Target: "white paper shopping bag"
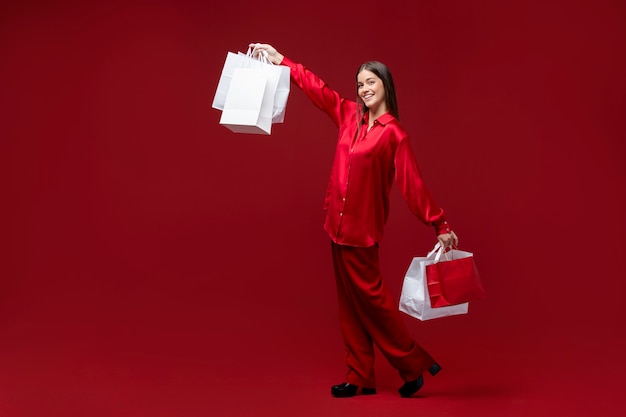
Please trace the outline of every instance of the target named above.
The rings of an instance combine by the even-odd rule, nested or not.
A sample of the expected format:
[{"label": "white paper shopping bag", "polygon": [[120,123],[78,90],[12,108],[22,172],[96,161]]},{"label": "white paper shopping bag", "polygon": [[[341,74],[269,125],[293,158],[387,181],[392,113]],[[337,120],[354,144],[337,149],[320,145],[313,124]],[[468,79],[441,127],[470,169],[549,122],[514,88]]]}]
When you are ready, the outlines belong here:
[{"label": "white paper shopping bag", "polygon": [[241,133],[267,134],[271,133],[273,99],[277,80],[276,75],[266,71],[262,68],[235,68],[225,101],[220,123],[234,132]]},{"label": "white paper shopping bag", "polygon": [[238,53],[240,60],[243,56],[249,59],[246,61],[242,61],[243,65],[252,68],[264,68],[266,71],[275,72],[277,77],[277,85],[274,97],[272,116],[272,123],[283,123],[289,94],[290,92],[290,68],[283,65],[273,65],[264,55],[260,55],[259,59],[253,58],[253,51],[249,49],[245,55],[241,52]]},{"label": "white paper shopping bag", "polygon": [[277,84],[273,94],[272,117],[272,123],[283,123],[290,89],[290,68],[286,66],[272,64],[263,53],[257,59],[253,55],[253,50],[249,49],[246,54],[240,52],[236,53],[228,52],[218,84],[212,105],[213,108],[223,110],[234,72],[236,68],[248,68],[257,69],[261,68],[268,72],[274,72]]},{"label": "white paper shopping bag", "polygon": [[286,66],[269,64],[264,63],[266,71],[270,71],[275,73],[276,81],[277,82],[274,97],[272,113],[272,123],[283,123],[285,115],[288,98],[290,90],[290,68]]},{"label": "white paper shopping bag", "polygon": [[277,82],[276,90],[274,96],[272,116],[272,123],[283,123],[285,115],[288,98],[290,91],[290,68],[282,65],[272,65],[270,71],[276,72]]},{"label": "white paper shopping bag", "polygon": [[227,95],[235,68],[250,68],[250,62],[252,58],[241,53],[237,54],[230,52],[228,52],[218,84],[212,105],[212,107],[221,110],[223,110]]},{"label": "white paper shopping bag", "polygon": [[451,306],[433,308],[431,304],[426,277],[426,266],[434,263],[437,252],[441,245],[438,242],[434,249],[425,257],[414,257],[406,273],[403,284],[399,305],[399,310],[422,321],[437,318],[468,313],[469,304],[465,303]]}]

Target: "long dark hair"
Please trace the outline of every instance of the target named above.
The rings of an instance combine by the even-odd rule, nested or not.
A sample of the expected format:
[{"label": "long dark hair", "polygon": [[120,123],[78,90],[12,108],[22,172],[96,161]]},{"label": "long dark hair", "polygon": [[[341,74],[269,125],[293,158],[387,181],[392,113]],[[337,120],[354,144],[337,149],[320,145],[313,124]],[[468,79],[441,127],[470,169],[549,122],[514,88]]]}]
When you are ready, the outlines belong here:
[{"label": "long dark hair", "polygon": [[382,80],[385,91],[385,98],[386,106],[390,114],[397,119],[399,119],[397,102],[395,88],[392,76],[390,71],[386,65],[377,61],[369,61],[362,64],[359,68],[356,74],[357,84],[357,94],[358,110],[357,114],[358,120],[358,132],[363,122],[363,116],[368,110],[368,108],[358,95],[358,76],[363,70],[367,70],[373,73]]}]

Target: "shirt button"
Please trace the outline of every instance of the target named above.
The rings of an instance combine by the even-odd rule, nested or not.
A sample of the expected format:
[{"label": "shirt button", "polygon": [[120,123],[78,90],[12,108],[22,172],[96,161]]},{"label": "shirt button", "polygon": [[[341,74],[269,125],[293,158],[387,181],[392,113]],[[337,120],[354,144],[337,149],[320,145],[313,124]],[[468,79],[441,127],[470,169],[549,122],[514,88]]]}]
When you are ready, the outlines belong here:
[{"label": "shirt button", "polygon": [[346,200],[345,196],[344,198],[343,196],[342,201],[345,202]]},{"label": "shirt button", "polygon": [[338,214],[341,216],[344,214],[341,212]]}]

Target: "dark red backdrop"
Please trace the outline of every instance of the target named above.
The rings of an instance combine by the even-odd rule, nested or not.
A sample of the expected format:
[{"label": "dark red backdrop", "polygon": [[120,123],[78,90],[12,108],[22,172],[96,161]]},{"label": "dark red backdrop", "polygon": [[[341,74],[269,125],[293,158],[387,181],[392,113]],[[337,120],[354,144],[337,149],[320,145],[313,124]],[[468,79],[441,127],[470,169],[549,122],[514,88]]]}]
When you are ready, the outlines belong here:
[{"label": "dark red backdrop", "polygon": [[[474,252],[490,298],[471,306],[470,315],[423,323],[406,318],[412,332],[447,368],[420,400],[434,415],[538,415],[539,411],[623,416],[624,404],[617,399],[624,385],[624,271],[621,265],[625,227],[626,6],[620,1],[475,1],[386,3],[370,1],[321,1],[305,5],[292,2],[162,0],[117,2],[10,2],[0,8],[0,33],[0,412],[3,416],[58,415],[190,416],[201,415],[387,415],[384,410],[404,410],[392,390],[401,382],[381,360],[381,395],[367,403],[337,403],[327,397],[328,386],[341,380],[343,369],[328,239],[322,230],[322,202],[336,137],[335,126],[296,89],[292,90],[284,125],[275,125],[271,137],[235,134],[218,125],[220,113],[210,106],[227,51],[244,50],[249,41],[270,42],[295,61],[301,61],[346,96],[354,95],[354,71],[361,62],[375,58],[389,64],[397,83],[401,119],[410,133],[426,181],[461,237],[461,248]],[[396,192],[382,250],[384,274],[396,295],[411,257],[425,253],[434,242],[433,232],[414,219]]]}]

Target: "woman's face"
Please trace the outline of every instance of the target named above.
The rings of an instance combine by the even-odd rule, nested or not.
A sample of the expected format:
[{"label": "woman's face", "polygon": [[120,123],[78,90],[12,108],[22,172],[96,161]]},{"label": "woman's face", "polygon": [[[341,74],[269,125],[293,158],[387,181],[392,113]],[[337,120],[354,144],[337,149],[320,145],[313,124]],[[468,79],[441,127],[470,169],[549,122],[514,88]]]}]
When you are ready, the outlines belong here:
[{"label": "woman's face", "polygon": [[357,75],[357,94],[363,101],[366,107],[368,107],[373,113],[381,113],[387,111],[386,106],[386,94],[382,80],[375,74],[368,70],[364,69]]}]

